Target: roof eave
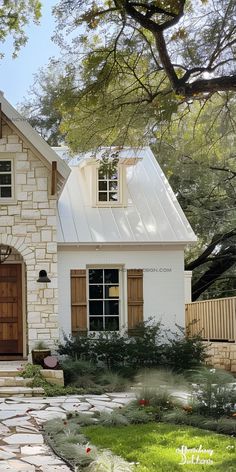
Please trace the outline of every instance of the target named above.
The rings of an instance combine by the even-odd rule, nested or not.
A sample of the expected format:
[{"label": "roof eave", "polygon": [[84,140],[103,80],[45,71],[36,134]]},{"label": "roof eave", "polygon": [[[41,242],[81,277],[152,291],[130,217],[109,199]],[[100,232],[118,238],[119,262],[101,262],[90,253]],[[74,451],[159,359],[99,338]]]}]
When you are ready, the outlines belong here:
[{"label": "roof eave", "polygon": [[49,164],[51,165],[53,161],[57,161],[57,167],[58,171],[62,177],[63,177],[66,181],[71,171],[69,167],[66,162],[61,159],[58,155],[48,144],[32,127],[27,121],[5,98],[1,92],[0,96],[0,100],[3,113],[8,121],[26,138]]}]

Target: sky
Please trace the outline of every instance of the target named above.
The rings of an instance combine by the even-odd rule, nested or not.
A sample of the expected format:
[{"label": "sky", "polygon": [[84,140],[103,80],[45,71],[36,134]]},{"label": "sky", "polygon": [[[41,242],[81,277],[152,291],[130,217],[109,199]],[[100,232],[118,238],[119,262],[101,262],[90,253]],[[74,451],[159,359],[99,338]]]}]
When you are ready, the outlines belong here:
[{"label": "sky", "polygon": [[22,102],[34,80],[33,74],[37,73],[39,68],[47,64],[50,57],[59,55],[59,48],[51,41],[55,25],[54,19],[51,12],[51,8],[57,3],[57,0],[46,0],[42,1],[43,5],[41,21],[39,27],[32,22],[25,30],[29,39],[25,47],[21,48],[17,59],[12,59],[12,42],[9,37],[5,44],[0,46],[6,57],[0,61],[0,90],[2,90],[7,100],[14,106]]}]

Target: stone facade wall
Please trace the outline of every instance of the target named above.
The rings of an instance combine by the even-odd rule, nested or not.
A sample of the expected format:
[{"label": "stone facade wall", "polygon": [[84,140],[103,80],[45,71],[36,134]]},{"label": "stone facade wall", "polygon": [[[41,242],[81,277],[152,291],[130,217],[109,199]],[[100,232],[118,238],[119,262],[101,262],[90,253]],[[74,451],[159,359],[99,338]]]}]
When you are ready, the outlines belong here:
[{"label": "stone facade wall", "polygon": [[218,342],[207,343],[209,347],[208,348],[209,359],[208,359],[207,363],[215,367],[215,368],[219,368],[224,369],[233,373],[236,373],[236,343]]},{"label": "stone facade wall", "polygon": [[[21,255],[25,263],[26,269],[26,285],[23,289],[26,293],[26,329],[24,335],[28,353],[37,341],[42,340],[52,347],[54,346],[54,341],[58,340],[58,316],[57,293],[57,254],[56,231],[56,199],[50,199],[50,170],[22,141],[17,135],[13,133],[8,125],[3,125],[3,137],[0,141],[0,158],[4,158],[4,152],[12,153],[15,175],[15,202],[5,204],[0,201],[0,243],[9,245]],[[48,285],[37,283],[38,274],[41,269],[46,270],[51,281]]]}]

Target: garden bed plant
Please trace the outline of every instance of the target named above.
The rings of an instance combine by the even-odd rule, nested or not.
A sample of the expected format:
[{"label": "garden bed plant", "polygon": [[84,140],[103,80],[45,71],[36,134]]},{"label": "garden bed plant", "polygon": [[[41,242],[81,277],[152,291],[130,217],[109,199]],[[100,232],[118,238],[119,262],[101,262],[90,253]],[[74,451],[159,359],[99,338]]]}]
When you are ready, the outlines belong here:
[{"label": "garden bed plant", "polygon": [[[234,470],[236,458],[235,453],[236,419],[235,402],[235,387],[232,383],[233,376],[224,372],[204,368],[191,374],[197,383],[191,386],[182,375],[176,375],[172,372],[162,371],[145,372],[139,375],[139,383],[137,387],[137,398],[125,406],[115,409],[111,413],[103,412],[98,412],[93,415],[79,413],[75,412],[67,414],[67,420],[53,420],[46,423],[45,432],[48,442],[59,455],[63,457],[79,470],[99,472],[138,470],[138,472],[165,471],[179,470],[176,459],[180,453],[175,450],[181,447],[181,442],[189,448],[200,446],[204,449],[214,449],[214,460],[215,465],[211,464],[211,470],[222,471],[227,467],[227,471]],[[180,396],[183,387],[193,390],[188,402]],[[120,454],[124,459],[133,462],[128,464],[120,459]],[[101,451],[94,446],[91,446],[90,442],[103,449]],[[186,466],[185,470],[192,471],[191,467]],[[199,470],[206,469],[199,464]],[[111,449],[115,456],[106,450]],[[161,469],[159,462],[162,457]],[[176,448],[173,447],[173,437]],[[152,442],[148,443],[147,436]]]},{"label": "garden bed plant", "polygon": [[[153,472],[160,471],[167,472],[178,471],[182,456],[180,450],[184,444],[189,448],[200,448],[214,451],[214,459],[207,453],[201,455],[201,460],[213,460],[215,466],[211,465],[211,471],[227,470],[233,472],[236,458],[235,453],[235,439],[229,436],[218,435],[209,431],[204,431],[191,425],[177,425],[165,423],[165,406],[159,407],[150,404],[145,406],[138,400],[123,408],[115,410],[111,413],[101,412],[91,416],[80,413],[69,413],[66,420],[55,419],[47,422],[44,427],[45,436],[48,443],[59,456],[64,458],[75,470],[87,472],[127,472],[131,471],[144,472]],[[192,466],[185,465],[184,470],[192,471]],[[205,470],[205,466],[198,465],[198,470]]]},{"label": "garden bed plant", "polygon": [[164,330],[161,323],[157,323],[152,318],[139,324],[132,335],[126,330],[121,331],[123,333],[111,331],[92,333],[87,333],[87,335],[67,336],[64,337],[64,342],[59,344],[58,349],[58,353],[74,363],[79,360],[86,361],[100,368],[104,365],[109,371],[116,372],[122,376],[133,377],[140,369],[147,368],[166,368],[171,369],[176,372],[182,372],[199,366],[203,364],[207,357],[207,348],[199,336],[189,337],[183,328],[177,327],[177,332],[173,333],[168,330]]},{"label": "garden bed plant", "polygon": [[65,381],[65,386],[55,385],[50,384],[42,375],[41,372],[42,367],[39,365],[27,364],[20,373],[21,377],[32,379],[30,386],[33,387],[40,387],[44,389],[45,395],[50,397],[55,396],[67,395],[102,394],[106,392],[123,391],[127,389],[129,385],[127,380],[121,376],[108,370],[107,368],[102,367],[99,369],[94,365],[85,361],[78,361],[72,362],[68,360],[62,363],[61,367],[64,371]]}]

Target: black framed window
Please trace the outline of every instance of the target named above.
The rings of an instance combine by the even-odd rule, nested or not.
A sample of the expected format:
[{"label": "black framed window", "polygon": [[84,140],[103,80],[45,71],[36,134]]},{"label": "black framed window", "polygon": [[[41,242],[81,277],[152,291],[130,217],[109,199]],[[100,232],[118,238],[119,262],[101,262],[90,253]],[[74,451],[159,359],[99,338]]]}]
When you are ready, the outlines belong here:
[{"label": "black framed window", "polygon": [[12,198],[13,194],[12,188],[13,186],[13,176],[12,161],[10,160],[1,160],[0,158],[0,199],[11,198]]},{"label": "black framed window", "polygon": [[120,327],[120,292],[119,269],[109,268],[103,269],[95,268],[88,270],[88,288],[89,292],[88,297],[89,321],[89,331],[117,331]]}]

